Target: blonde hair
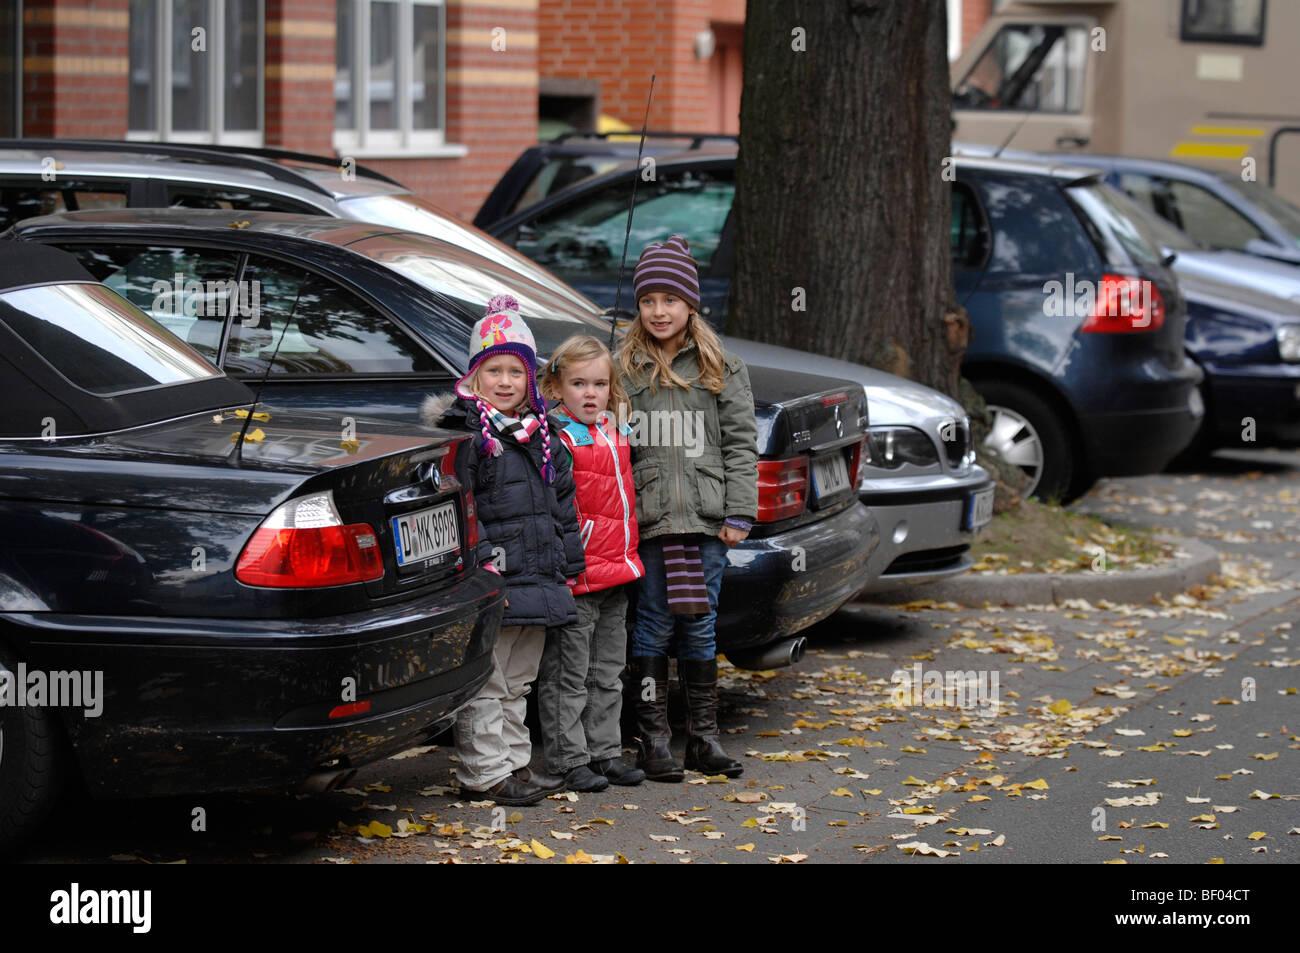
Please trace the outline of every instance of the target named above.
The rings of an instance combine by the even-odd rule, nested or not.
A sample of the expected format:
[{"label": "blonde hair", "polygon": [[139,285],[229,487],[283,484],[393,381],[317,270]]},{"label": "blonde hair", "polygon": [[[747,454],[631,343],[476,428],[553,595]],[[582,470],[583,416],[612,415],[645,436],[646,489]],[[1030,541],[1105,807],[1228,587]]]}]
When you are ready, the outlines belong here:
[{"label": "blonde hair", "polygon": [[605,345],[594,336],[579,334],[568,338],[556,349],[545,366],[540,382],[540,388],[543,395],[551,399],[562,399],[560,389],[567,369],[576,364],[601,359],[606,360],[609,371],[609,402],[606,409],[612,409],[628,404],[628,397],[618,374],[618,370],[613,357]]},{"label": "blonde hair", "polygon": [[[645,330],[644,322],[638,317],[626,334],[619,352],[619,366],[624,376],[631,380],[640,378],[640,366],[648,362],[652,365],[649,382],[653,393],[662,385],[677,386],[689,390],[692,382],[684,379],[673,371],[658,341]],[[692,311],[688,319],[686,330],[687,340],[693,340],[697,347],[700,372],[697,379],[703,387],[716,395],[722,391],[725,361],[720,340],[712,328]]]}]

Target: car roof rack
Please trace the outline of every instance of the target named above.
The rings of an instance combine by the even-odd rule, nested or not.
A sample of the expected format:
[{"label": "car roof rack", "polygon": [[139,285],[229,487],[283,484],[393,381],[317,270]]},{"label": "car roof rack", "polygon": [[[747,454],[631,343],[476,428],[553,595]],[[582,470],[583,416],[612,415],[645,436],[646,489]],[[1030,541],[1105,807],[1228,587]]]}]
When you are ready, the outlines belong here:
[{"label": "car roof rack", "polygon": [[[218,163],[262,172],[277,180],[298,185],[328,195],[332,194],[321,185],[299,171],[272,160],[285,160],[336,168],[341,164],[339,158],[272,148],[208,144],[159,142],[135,140],[64,139],[53,138],[0,139],[0,149],[34,149],[92,151],[109,151],[156,155]],[[401,187],[400,183],[370,168],[356,165],[355,174]]]},{"label": "car roof rack", "polygon": [[[645,131],[646,138],[671,138],[692,140],[689,149],[698,149],[706,140],[728,140],[738,142],[738,134],[690,132],[678,132],[663,130]],[[618,132],[601,132],[576,130],[562,133],[551,141],[558,143],[573,139],[593,138],[598,139],[606,139],[616,136],[626,136],[637,137],[641,134],[633,130]]]}]

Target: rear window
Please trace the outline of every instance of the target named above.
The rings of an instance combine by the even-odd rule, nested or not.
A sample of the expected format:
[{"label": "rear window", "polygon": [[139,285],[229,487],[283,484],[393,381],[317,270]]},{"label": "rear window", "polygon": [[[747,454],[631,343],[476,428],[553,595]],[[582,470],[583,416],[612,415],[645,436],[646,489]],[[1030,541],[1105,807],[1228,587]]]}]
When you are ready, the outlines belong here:
[{"label": "rear window", "polygon": [[570,335],[578,333],[608,335],[608,325],[597,319],[595,306],[564,288],[547,275],[536,276],[424,236],[412,235],[380,235],[350,244],[350,249],[389,267],[453,303],[473,322],[484,314],[487,302],[494,294],[509,293],[519,301],[522,314],[535,338],[538,357],[549,354]]},{"label": "rear window", "polygon": [[1136,204],[1120,191],[1098,180],[1090,180],[1084,184],[1069,186],[1067,193],[1080,212],[1080,217],[1107,265],[1116,268],[1137,267],[1144,270],[1159,270],[1163,268],[1163,256],[1160,237]]},{"label": "rear window", "polygon": [[0,294],[0,319],[70,383],[98,397],[143,389],[220,377],[222,373],[162,326],[107,287],[87,282],[22,288]]}]

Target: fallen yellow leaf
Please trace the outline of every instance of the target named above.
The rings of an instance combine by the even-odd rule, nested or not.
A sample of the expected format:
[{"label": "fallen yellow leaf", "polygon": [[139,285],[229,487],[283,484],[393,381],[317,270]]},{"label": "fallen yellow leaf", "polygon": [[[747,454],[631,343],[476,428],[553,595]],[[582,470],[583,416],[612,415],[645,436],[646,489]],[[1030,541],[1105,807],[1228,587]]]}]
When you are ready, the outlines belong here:
[{"label": "fallen yellow leaf", "polygon": [[544,845],[534,838],[531,842],[531,848],[536,856],[542,859],[549,859],[555,856],[555,852]]}]

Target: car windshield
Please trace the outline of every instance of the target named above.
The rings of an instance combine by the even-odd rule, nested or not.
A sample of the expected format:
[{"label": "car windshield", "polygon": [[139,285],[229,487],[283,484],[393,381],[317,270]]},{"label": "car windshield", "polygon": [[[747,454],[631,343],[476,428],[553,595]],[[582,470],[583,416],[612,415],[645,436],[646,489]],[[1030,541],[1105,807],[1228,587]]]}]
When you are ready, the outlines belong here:
[{"label": "car windshield", "polygon": [[1110,266],[1119,267],[1135,265],[1144,269],[1159,269],[1163,267],[1160,237],[1135,203],[1120,191],[1096,179],[1090,179],[1068,188],[1068,193],[1081,210],[1088,225],[1095,229],[1100,243],[1099,251]]},{"label": "car windshield", "polygon": [[465,249],[489,261],[503,263],[535,284],[548,286],[551,294],[568,299],[572,308],[599,311],[591,301],[512,248],[476,229],[459,222],[435,206],[409,193],[366,196],[342,200],[339,205],[349,216],[357,220],[391,226],[434,238],[454,246]]},{"label": "car windshield", "polygon": [[1262,183],[1241,181],[1238,177],[1230,175],[1220,175],[1221,180],[1248,200],[1261,208],[1276,220],[1298,246],[1300,243],[1300,209],[1283,198],[1272,189]]},{"label": "car windshield", "polygon": [[542,272],[543,281],[536,278],[538,268],[530,263],[526,272],[494,259],[484,258],[452,243],[414,234],[386,234],[363,239],[350,245],[350,249],[384,265],[459,306],[472,320],[483,315],[490,297],[504,293],[512,294],[520,303],[520,310],[535,338],[538,357],[549,354],[569,336],[579,333],[592,334],[605,339],[609,331],[609,324],[599,317],[599,309],[588,300],[561,285],[552,277]]},{"label": "car windshield", "polygon": [[99,396],[221,377],[221,372],[179,338],[109,288],[93,283],[71,283],[14,289],[0,294],[0,319],[73,385]]}]

